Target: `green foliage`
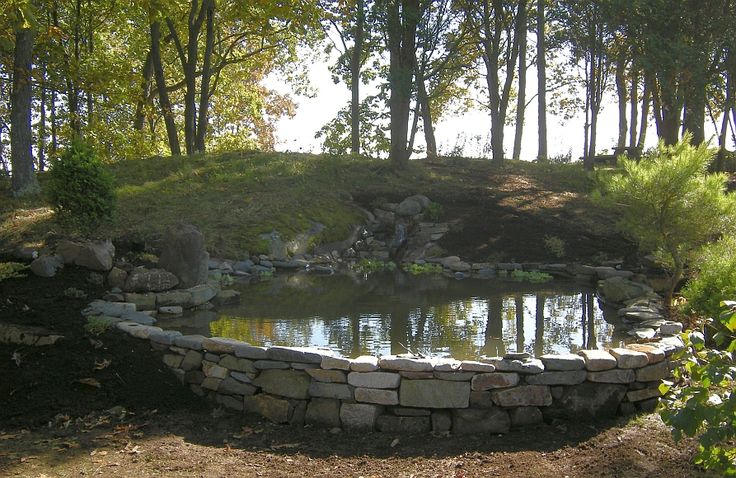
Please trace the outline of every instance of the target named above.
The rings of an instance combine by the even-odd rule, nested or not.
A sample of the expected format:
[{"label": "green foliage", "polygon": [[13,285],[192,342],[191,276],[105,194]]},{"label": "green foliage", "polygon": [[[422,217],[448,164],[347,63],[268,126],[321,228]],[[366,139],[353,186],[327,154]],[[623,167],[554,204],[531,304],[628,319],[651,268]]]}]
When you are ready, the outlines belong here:
[{"label": "green foliage", "polygon": [[546,250],[550,253],[556,258],[561,258],[565,256],[565,241],[557,236],[545,235],[544,242],[544,246]]},{"label": "green foliage", "polygon": [[597,202],[621,213],[620,230],[635,240],[644,251],[655,253],[671,272],[669,299],[681,276],[686,263],[699,248],[722,233],[733,229],[736,210],[736,197],[725,193],[726,176],[721,174],[707,174],[707,168],[714,154],[703,144],[695,148],[690,144],[691,136],[687,134],[676,145],[668,146],[661,142],[654,154],[645,156],[638,162],[623,157],[619,158],[620,170],[611,174],[601,173],[598,178],[599,188],[593,196]]},{"label": "green foliage", "polygon": [[63,291],[63,295],[68,298],[77,299],[82,299],[87,297],[87,294],[82,290],[73,287],[69,287],[71,288],[68,288]]},{"label": "green foliage", "polygon": [[112,328],[112,324],[109,320],[96,316],[88,317],[87,322],[84,326],[84,330],[88,333],[95,336],[100,336],[108,330]]},{"label": "green foliage", "polygon": [[364,273],[368,274],[376,272],[385,271],[392,271],[396,270],[396,264],[391,261],[383,261],[376,259],[371,259],[367,258],[363,259],[354,265],[354,270]]},{"label": "green foliage", "polygon": [[438,264],[427,263],[421,264],[410,263],[402,265],[402,269],[406,272],[412,275],[435,274],[441,274],[443,270],[442,266]]},{"label": "green foliage", "polygon": [[694,266],[697,270],[696,275],[688,281],[682,292],[683,296],[688,300],[687,308],[692,312],[708,317],[716,317],[720,311],[722,301],[732,297],[736,297],[736,236],[730,235],[724,237],[717,242],[706,246],[700,251],[694,262]]},{"label": "green foliage", "polygon": [[30,267],[22,263],[12,262],[0,262],[0,283],[4,280],[14,278],[24,277],[26,276],[20,272],[27,270]]},{"label": "green foliage", "polygon": [[441,204],[434,202],[430,202],[425,209],[425,213],[426,217],[434,222],[438,222],[442,217],[445,213],[444,208]]},{"label": "green foliage", "polygon": [[116,200],[113,187],[113,178],[88,145],[75,140],[70,148],[63,153],[60,158],[52,163],[46,188],[49,200],[57,213],[61,222],[76,228],[85,233],[91,233],[104,222],[111,222]]},{"label": "green foliage", "polygon": [[[736,449],[733,444],[736,437],[736,393],[734,393],[734,378],[736,378],[736,365],[734,361],[736,342],[732,337],[725,350],[706,349],[703,333],[698,332],[683,333],[686,349],[677,357],[683,365],[675,371],[675,378],[681,381],[682,386],[674,388],[669,382],[659,386],[662,393],[671,392],[663,398],[660,414],[664,422],[671,427],[674,438],[678,441],[684,435],[692,437],[698,436],[699,448],[694,461],[706,469],[719,472],[727,476],[736,476]],[[723,302],[720,322],[731,334],[736,333],[736,302]],[[726,334],[717,337],[721,345],[726,345]]]},{"label": "green foliage", "polygon": [[511,274],[511,278],[515,281],[521,282],[526,281],[533,283],[543,283],[551,280],[554,278],[549,274],[538,271],[530,271],[514,270]]}]

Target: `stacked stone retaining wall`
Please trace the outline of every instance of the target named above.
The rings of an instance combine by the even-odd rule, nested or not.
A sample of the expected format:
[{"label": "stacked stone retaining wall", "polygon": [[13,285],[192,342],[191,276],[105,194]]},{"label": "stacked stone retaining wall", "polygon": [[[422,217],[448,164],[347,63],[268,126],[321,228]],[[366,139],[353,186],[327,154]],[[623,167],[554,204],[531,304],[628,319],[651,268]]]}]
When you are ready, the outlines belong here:
[{"label": "stacked stone retaining wall", "polygon": [[506,433],[513,427],[532,425],[547,419],[594,419],[651,410],[658,403],[660,381],[671,376],[673,365],[670,354],[683,345],[677,336],[667,337],[649,344],[635,344],[609,350],[585,350],[576,354],[550,355],[534,358],[522,353],[476,361],[398,356],[343,358],[327,350],[313,348],[257,347],[233,339],[187,335],[153,326],[117,319],[114,326],[132,336],[149,341],[152,347],[161,352],[164,364],[196,394],[208,397],[226,408],[260,415],[276,423],[397,433],[450,432],[457,434],[472,433]]}]

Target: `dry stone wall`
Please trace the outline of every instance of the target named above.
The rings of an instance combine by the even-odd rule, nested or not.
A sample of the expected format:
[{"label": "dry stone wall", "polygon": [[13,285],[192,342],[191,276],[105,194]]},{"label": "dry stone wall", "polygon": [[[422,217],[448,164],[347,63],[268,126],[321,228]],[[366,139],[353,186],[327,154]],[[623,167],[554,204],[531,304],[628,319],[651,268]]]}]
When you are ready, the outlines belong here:
[{"label": "dry stone wall", "polygon": [[683,345],[678,336],[664,337],[654,342],[607,350],[584,350],[578,354],[550,355],[534,358],[524,353],[512,353],[505,356],[472,361],[405,356],[361,357],[350,359],[338,356],[329,350],[313,348],[261,347],[226,338],[187,335],[118,318],[106,318],[120,330],[140,339],[148,340],[153,348],[161,352],[163,363],[196,394],[208,397],[226,408],[260,415],[278,424],[311,425],[349,430],[376,430],[389,433],[506,433],[513,427],[529,426],[547,419],[604,418],[654,409],[660,394],[658,387],[662,380],[670,377],[674,365],[670,356]]}]

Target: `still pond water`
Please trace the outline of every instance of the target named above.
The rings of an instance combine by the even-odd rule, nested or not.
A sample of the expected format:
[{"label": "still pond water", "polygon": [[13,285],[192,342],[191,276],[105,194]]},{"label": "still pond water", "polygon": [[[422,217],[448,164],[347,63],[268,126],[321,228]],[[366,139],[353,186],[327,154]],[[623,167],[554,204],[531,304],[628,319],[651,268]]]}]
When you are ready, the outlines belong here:
[{"label": "still pond water", "polygon": [[158,325],[185,333],[235,338],[256,345],[321,346],[330,348],[347,357],[394,354],[410,352],[472,360],[482,356],[500,356],[509,351],[525,351],[537,356],[548,353],[575,352],[582,349],[615,346],[623,343],[623,335],[615,331],[615,311],[604,313],[592,290],[571,282],[552,281],[542,285],[501,280],[457,280],[436,276],[410,276],[395,272],[364,277],[343,275],[323,276],[300,274],[274,277],[264,282],[234,287],[242,293],[240,305],[220,307],[215,311],[200,311],[175,319],[162,319]]}]

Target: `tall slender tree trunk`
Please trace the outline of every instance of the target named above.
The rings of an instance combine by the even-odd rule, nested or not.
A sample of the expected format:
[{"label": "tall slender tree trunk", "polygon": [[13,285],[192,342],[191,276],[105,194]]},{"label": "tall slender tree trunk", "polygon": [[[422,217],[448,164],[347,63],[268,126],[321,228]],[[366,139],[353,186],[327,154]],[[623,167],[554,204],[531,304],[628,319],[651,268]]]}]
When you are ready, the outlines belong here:
[{"label": "tall slender tree trunk", "polygon": [[56,89],[51,89],[50,106],[51,137],[50,150],[52,157],[55,157],[58,150],[57,118],[56,109],[57,94]]},{"label": "tall slender tree trunk", "polygon": [[424,73],[426,69],[426,65],[420,65],[415,59],[415,81],[417,89],[417,106],[422,118],[424,134],[426,146],[427,159],[432,160],[437,159],[437,148],[432,114],[425,82],[426,80]]},{"label": "tall slender tree trunk", "polygon": [[526,105],[526,81],[527,65],[526,61],[527,45],[527,29],[528,25],[527,18],[527,0],[521,0],[519,3],[519,15],[516,34],[518,39],[519,47],[518,83],[516,119],[514,142],[513,152],[512,156],[515,161],[520,159]]},{"label": "tall slender tree trunk", "polygon": [[726,91],[725,105],[721,122],[718,139],[719,145],[719,149],[716,158],[715,166],[717,171],[723,171],[725,166],[725,159],[727,148],[727,135],[730,116],[730,112],[733,107],[734,100],[733,95],[733,78],[727,71],[726,76],[726,82],[725,93]]},{"label": "tall slender tree trunk", "polygon": [[545,25],[546,21],[545,6],[546,0],[537,0],[537,79],[538,101],[538,150],[537,159],[542,162],[547,160],[547,148],[546,87],[546,46]]},{"label": "tall slender tree trunk", "polygon": [[[93,16],[92,0],[88,0],[87,3],[88,17],[87,32],[86,45],[89,56],[91,57],[94,51],[94,45]],[[86,92],[87,110],[86,112],[87,116],[87,122],[88,128],[93,122],[94,106],[95,102],[94,93],[90,86]]]},{"label": "tall slender tree trunk", "polygon": [[206,10],[206,18],[205,49],[203,61],[202,75],[200,81],[200,96],[195,144],[195,152],[204,152],[208,121],[209,111],[210,87],[210,81],[212,74],[211,58],[214,50],[215,35],[214,30],[214,22],[215,0],[203,0],[202,8]]},{"label": "tall slender tree trunk", "polygon": [[[638,70],[634,67],[632,61],[632,73],[630,93],[630,112],[629,135],[629,147],[634,148],[637,146],[638,118],[638,104],[639,100],[638,95],[638,89],[639,75]],[[642,120],[646,122],[646,119]]]},{"label": "tall slender tree trunk", "polygon": [[391,140],[390,157],[394,167],[403,168],[407,166],[411,152],[407,147],[407,139],[409,131],[410,102],[411,96],[413,72],[413,65],[415,58],[416,32],[419,14],[419,0],[393,0],[388,2],[388,38],[390,58],[389,73],[390,95],[389,104],[391,117],[390,122]]},{"label": "tall slender tree trunk", "polygon": [[18,197],[38,193],[40,189],[34,171],[32,148],[31,110],[32,106],[32,72],[34,37],[35,33],[32,29],[24,28],[19,28],[15,34],[13,77],[11,97],[11,122],[10,131],[12,174],[11,186],[13,195]]},{"label": "tall slender tree trunk", "polygon": [[152,56],[149,48],[144,65],[142,73],[141,90],[141,96],[136,105],[136,109],[133,126],[136,131],[142,131],[145,125],[146,116],[145,111],[146,105],[150,103],[153,84],[153,69],[154,71]]},{"label": "tall slender tree trunk", "polygon": [[39,111],[38,134],[37,142],[38,160],[38,170],[42,172],[45,170],[46,158],[46,122],[47,118],[46,109],[46,68],[45,61],[41,60],[39,63],[40,70],[39,81],[39,94],[40,98]]},{"label": "tall slender tree trunk", "polygon": [[706,93],[705,81],[702,77],[702,72],[695,72],[691,78],[685,89],[686,93],[683,129],[691,132],[692,136],[691,142],[695,145],[701,144],[705,139],[704,127],[705,121]]},{"label": "tall slender tree trunk", "polygon": [[360,76],[364,43],[365,5],[365,0],[357,0],[356,5],[356,19],[353,50],[351,60],[351,152],[359,155],[361,142],[360,139]]},{"label": "tall slender tree trunk", "polygon": [[645,143],[649,120],[649,116],[651,100],[651,88],[648,82],[645,82],[643,89],[642,96],[641,118],[641,122],[638,140],[636,145],[639,150],[643,152]]},{"label": "tall slender tree trunk", "polygon": [[151,36],[151,54],[154,70],[154,74],[158,92],[159,101],[164,119],[167,135],[169,145],[172,155],[181,155],[181,151],[177,131],[169,98],[160,53],[160,23],[157,21],[153,21],[150,26]]},{"label": "tall slender tree trunk", "polygon": [[628,126],[626,113],[628,100],[627,95],[625,72],[626,62],[625,56],[622,52],[617,60],[615,78],[618,103],[618,134],[617,147],[621,152],[626,145],[626,143]]}]

